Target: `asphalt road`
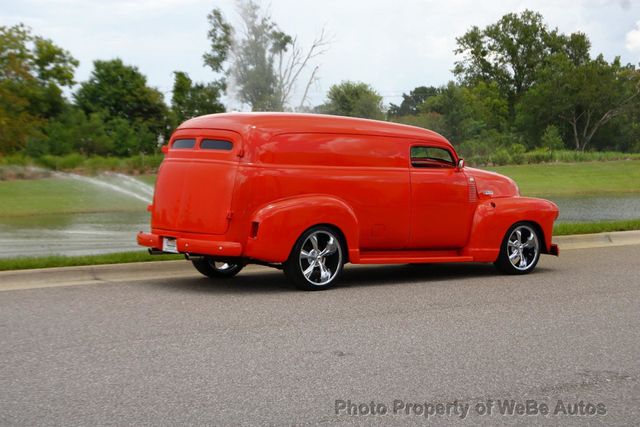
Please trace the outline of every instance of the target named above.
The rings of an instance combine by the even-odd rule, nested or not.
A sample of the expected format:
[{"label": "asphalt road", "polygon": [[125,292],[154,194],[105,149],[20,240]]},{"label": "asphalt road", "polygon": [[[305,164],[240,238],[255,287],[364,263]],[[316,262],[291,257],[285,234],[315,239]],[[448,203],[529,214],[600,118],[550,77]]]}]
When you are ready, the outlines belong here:
[{"label": "asphalt road", "polygon": [[[564,251],[560,258],[544,257],[535,273],[524,277],[501,276],[489,265],[391,266],[351,267],[346,270],[342,286],[327,292],[305,293],[289,289],[280,271],[246,271],[231,282],[214,283],[195,275],[186,278],[21,290],[0,292],[0,425],[31,425],[320,424],[506,424],[639,425],[640,413],[640,246],[621,247]],[[547,404],[550,415],[500,415],[501,406],[494,403],[491,415],[478,415],[488,400],[535,401],[539,412]],[[335,414],[336,400],[376,406],[376,412],[387,410],[386,415]],[[597,415],[569,415],[582,400],[577,412],[599,411]],[[465,404],[470,408],[462,420]]]}]

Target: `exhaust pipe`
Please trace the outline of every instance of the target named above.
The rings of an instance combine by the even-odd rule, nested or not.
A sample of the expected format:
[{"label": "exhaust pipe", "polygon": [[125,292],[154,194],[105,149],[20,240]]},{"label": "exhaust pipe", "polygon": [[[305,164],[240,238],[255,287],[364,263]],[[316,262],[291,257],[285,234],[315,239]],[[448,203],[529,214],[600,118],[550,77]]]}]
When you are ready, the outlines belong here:
[{"label": "exhaust pipe", "polygon": [[167,253],[164,251],[152,248],[149,248],[148,251],[149,254],[152,255],[162,255]]}]

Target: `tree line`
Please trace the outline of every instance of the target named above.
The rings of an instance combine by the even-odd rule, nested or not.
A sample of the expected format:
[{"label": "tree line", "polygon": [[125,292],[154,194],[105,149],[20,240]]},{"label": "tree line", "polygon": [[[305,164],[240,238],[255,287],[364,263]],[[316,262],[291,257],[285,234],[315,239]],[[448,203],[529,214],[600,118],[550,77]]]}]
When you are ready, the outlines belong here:
[{"label": "tree line", "polygon": [[[185,71],[176,71],[169,104],[161,92],[150,86],[138,68],[119,59],[95,60],[89,79],[78,84],[74,79],[78,62],[69,52],[21,24],[0,27],[0,154],[23,153],[32,157],[73,153],[121,157],[154,152],[180,122],[197,115],[224,112],[223,94],[231,95],[253,111],[297,111],[344,115],[392,121],[428,128],[445,135],[467,156],[483,156],[499,153],[509,156],[531,150],[550,151],[563,149],[640,152],[640,72],[632,64],[622,64],[618,57],[609,62],[601,55],[593,56],[586,33],[563,34],[547,25],[540,14],[532,11],[508,14],[485,28],[473,27],[456,39],[454,79],[443,86],[419,86],[404,94],[400,103],[384,106],[382,96],[367,83],[344,81],[330,86],[323,104],[309,107],[307,94],[319,75],[318,59],[330,46],[331,40],[323,30],[305,50],[295,37],[284,32],[255,0],[243,0],[237,3],[241,22],[234,27],[217,8],[208,15],[210,48],[203,54],[203,64],[211,70],[213,78],[210,82],[194,82]],[[299,105],[291,105],[293,91],[305,88]]]}]

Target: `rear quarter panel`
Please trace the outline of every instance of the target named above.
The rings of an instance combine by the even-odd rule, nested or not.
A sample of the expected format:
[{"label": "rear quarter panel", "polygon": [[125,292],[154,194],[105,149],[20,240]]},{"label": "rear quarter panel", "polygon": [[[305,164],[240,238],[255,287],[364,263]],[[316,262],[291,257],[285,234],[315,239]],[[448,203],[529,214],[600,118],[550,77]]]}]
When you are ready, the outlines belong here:
[{"label": "rear quarter panel", "polygon": [[260,224],[257,235],[247,240],[245,256],[270,262],[281,262],[287,259],[292,247],[299,236],[306,230],[315,225],[326,224],[337,227],[342,233],[351,256],[357,257],[359,244],[359,232],[357,219],[352,209],[343,201],[335,197],[321,194],[310,194],[271,202],[260,209],[252,216],[252,220]]}]

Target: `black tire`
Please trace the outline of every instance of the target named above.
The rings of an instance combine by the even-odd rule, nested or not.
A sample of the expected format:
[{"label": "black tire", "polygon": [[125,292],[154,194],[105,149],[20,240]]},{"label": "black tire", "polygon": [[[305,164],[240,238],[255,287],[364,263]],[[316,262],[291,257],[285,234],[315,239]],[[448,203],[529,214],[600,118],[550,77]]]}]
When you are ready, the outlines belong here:
[{"label": "black tire", "polygon": [[317,226],[308,230],[299,237],[294,246],[287,261],[283,265],[285,274],[299,290],[314,291],[328,289],[335,284],[342,273],[345,260],[346,248],[339,232],[329,226]]},{"label": "black tire", "polygon": [[544,242],[536,226],[531,223],[525,222],[520,222],[511,226],[505,235],[502,241],[498,258],[494,264],[500,271],[506,274],[517,275],[528,274],[535,268],[539,260]]},{"label": "black tire", "polygon": [[222,262],[216,261],[210,258],[206,258],[193,259],[192,262],[197,271],[210,278],[223,279],[232,278],[244,268],[244,264],[240,263]]}]

